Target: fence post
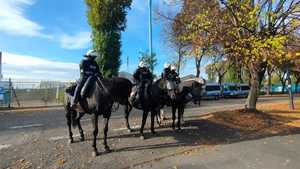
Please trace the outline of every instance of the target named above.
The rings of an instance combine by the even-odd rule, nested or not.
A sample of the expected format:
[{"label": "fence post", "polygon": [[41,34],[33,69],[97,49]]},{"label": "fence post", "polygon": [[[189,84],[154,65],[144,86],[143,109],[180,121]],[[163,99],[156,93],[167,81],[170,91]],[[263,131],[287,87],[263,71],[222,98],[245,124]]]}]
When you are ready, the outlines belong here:
[{"label": "fence post", "polygon": [[59,103],[59,85],[57,85],[56,92],[56,102]]},{"label": "fence post", "polygon": [[8,108],[11,108],[12,94],[12,85],[11,78],[9,78],[9,87],[8,92],[9,90],[8,104]]}]

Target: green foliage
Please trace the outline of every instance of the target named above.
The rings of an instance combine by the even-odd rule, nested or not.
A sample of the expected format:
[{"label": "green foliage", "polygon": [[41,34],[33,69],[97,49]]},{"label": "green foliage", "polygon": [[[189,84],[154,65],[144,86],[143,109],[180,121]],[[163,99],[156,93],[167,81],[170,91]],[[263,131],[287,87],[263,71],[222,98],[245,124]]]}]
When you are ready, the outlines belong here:
[{"label": "green foliage", "polygon": [[205,71],[208,77],[207,77],[209,82],[216,82],[217,78],[217,74],[212,64],[210,64],[205,67]]},{"label": "green foliage", "polygon": [[145,62],[151,72],[153,73],[154,71],[155,66],[157,66],[157,61],[156,54],[154,53],[151,54],[153,55],[149,55],[149,52],[140,52],[139,61],[141,61]]},{"label": "green foliage", "polygon": [[237,67],[234,66],[230,67],[224,77],[224,82],[235,83],[240,83],[240,79],[239,81],[238,76],[236,69],[236,68]]},{"label": "green foliage", "polygon": [[125,30],[126,26],[126,19],[127,11],[130,7],[132,0],[124,0],[120,1],[112,0],[85,0],[88,8],[87,14],[88,22],[92,29],[92,39],[94,48],[100,55],[96,60],[100,67],[105,77],[117,76],[121,62],[120,58],[121,54],[121,32]]},{"label": "green foliage", "polygon": [[[181,40],[190,45],[195,56],[203,49],[209,49],[213,46],[221,46],[224,52],[224,56],[235,64],[239,68],[247,69],[250,75],[251,91],[247,100],[247,107],[251,109],[255,109],[258,95],[259,83],[262,79],[260,74],[264,72],[265,67],[261,65],[273,65],[281,67],[290,63],[299,55],[299,51],[291,50],[291,46],[295,43],[294,37],[300,27],[300,21],[299,10],[300,0],[290,1],[277,1],[263,0],[259,1],[249,0],[184,0],[183,7],[178,16],[183,27],[182,32],[178,35]],[[237,72],[233,67],[229,72],[229,80],[233,82]]]}]

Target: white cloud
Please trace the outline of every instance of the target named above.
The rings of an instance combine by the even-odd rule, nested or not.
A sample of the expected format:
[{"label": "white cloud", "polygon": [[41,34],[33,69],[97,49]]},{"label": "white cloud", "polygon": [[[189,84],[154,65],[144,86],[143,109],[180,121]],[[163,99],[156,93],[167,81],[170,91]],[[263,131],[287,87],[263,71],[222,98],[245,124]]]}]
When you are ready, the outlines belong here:
[{"label": "white cloud", "polygon": [[67,49],[73,50],[74,49],[84,49],[89,47],[91,40],[91,33],[89,32],[78,32],[77,34],[71,35],[63,34],[60,39],[61,47]]},{"label": "white cloud", "polygon": [[4,52],[2,55],[3,59],[3,72],[4,78],[23,79],[49,80],[76,80],[79,76],[79,68],[78,64],[74,63],[70,63],[51,61],[35,57],[15,54],[9,53]]},{"label": "white cloud", "polygon": [[14,35],[31,36],[35,37],[52,38],[50,35],[47,35],[43,33],[42,32],[44,28],[36,22],[32,21],[26,17],[24,13],[24,9],[26,6],[30,6],[34,4],[34,0],[0,0],[0,31],[2,31],[8,34]]}]

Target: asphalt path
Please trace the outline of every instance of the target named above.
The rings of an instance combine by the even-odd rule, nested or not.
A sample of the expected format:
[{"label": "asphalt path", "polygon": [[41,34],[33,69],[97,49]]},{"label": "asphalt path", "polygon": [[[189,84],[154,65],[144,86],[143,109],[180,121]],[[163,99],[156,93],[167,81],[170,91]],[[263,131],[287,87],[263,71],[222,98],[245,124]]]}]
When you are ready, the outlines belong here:
[{"label": "asphalt path", "polygon": [[[24,160],[23,157],[29,159],[34,167],[49,168],[57,167],[57,163],[54,164],[50,162],[57,160],[57,156],[52,157],[53,151],[47,149],[47,147],[52,146],[57,147],[57,143],[64,147],[68,137],[66,127],[65,112],[62,107],[54,107],[54,108],[5,111],[0,111],[0,168],[4,168],[13,166],[17,166],[19,160]],[[135,145],[141,144],[139,147],[143,147],[147,144],[151,144],[155,145],[159,143],[162,148],[154,146],[158,150],[150,153],[150,155],[160,154],[163,152],[172,152],[172,147],[180,147],[183,145],[187,145],[185,138],[180,138],[181,143],[178,143],[178,138],[174,137],[170,138],[166,136],[170,135],[169,130],[162,130],[162,135],[166,134],[165,138],[170,141],[170,145],[166,147],[162,146],[168,143],[163,143],[161,138],[150,139],[144,143],[136,142],[126,137],[127,132],[125,129],[125,124],[123,107],[121,105],[119,110],[112,113],[112,117],[110,123],[110,132],[112,145],[117,145],[118,143],[123,146],[130,146],[130,152],[124,156],[129,158],[125,161],[137,162],[140,160],[134,160],[135,156],[139,157],[141,161],[148,159],[138,156],[139,149],[134,148],[131,150]],[[203,100],[200,107],[192,104],[187,105],[184,117],[189,118],[203,114],[217,111],[238,109],[244,107],[245,99],[237,98],[232,99],[210,100]],[[138,129],[141,121],[141,111],[133,110],[130,116],[130,122],[133,129]],[[260,104],[282,102],[288,102],[287,97],[281,96],[279,97],[261,97],[258,102]],[[82,120],[85,133],[91,133],[90,115],[86,115]],[[35,153],[29,156],[28,152],[43,151],[44,148],[50,159],[46,160]],[[83,151],[88,152],[86,149],[90,148],[90,143],[84,144],[85,149],[81,150],[79,146],[69,151]],[[72,168],[76,166],[76,162],[69,160],[73,162],[67,163],[63,168]],[[115,158],[124,158],[121,153],[117,156],[107,157],[107,160],[110,161]],[[121,135],[124,135],[124,141],[116,140],[114,139]],[[120,168],[123,164],[121,162],[110,168]],[[166,114],[169,118],[170,114],[168,108],[166,110]],[[77,130],[74,131],[75,138],[78,138]],[[109,168],[109,162],[102,168]],[[93,163],[88,163],[90,169]],[[65,162],[61,162],[61,166],[65,164]],[[10,154],[6,157],[4,153]],[[86,164],[84,161],[79,164]],[[85,156],[79,160],[84,160]],[[144,148],[140,149],[144,152]],[[43,161],[39,163],[35,161]],[[102,165],[102,162],[97,161]],[[99,135],[101,139],[101,132]]]}]

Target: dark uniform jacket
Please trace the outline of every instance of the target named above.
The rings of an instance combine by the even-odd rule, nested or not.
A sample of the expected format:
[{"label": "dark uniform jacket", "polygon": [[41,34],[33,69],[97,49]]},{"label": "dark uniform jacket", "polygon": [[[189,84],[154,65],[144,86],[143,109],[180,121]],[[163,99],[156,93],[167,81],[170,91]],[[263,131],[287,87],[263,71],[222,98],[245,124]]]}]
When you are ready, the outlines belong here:
[{"label": "dark uniform jacket", "polygon": [[153,76],[149,69],[147,68],[143,68],[139,67],[135,72],[133,76],[135,80],[135,81],[139,82],[137,83],[148,81],[153,81]]},{"label": "dark uniform jacket", "polygon": [[80,66],[80,74],[81,78],[88,78],[88,77],[93,75],[97,75],[101,76],[100,70],[98,65],[96,61],[95,60],[91,60],[85,59],[81,61]]},{"label": "dark uniform jacket", "polygon": [[172,80],[170,74],[171,76],[171,69],[169,68],[165,68],[163,71],[162,75],[162,79],[167,80]]},{"label": "dark uniform jacket", "polygon": [[178,74],[175,70],[172,70],[170,73],[170,78],[171,80],[177,82],[175,83],[180,83],[180,78]]}]

